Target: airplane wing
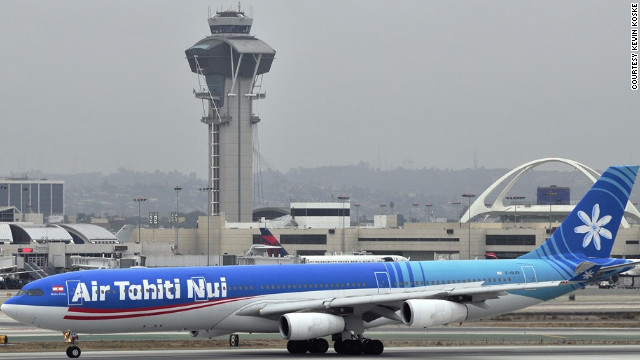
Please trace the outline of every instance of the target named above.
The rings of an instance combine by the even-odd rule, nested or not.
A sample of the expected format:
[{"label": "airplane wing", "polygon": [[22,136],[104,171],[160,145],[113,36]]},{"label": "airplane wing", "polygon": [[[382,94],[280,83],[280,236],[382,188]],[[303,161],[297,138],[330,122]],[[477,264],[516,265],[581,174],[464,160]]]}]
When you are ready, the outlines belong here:
[{"label": "airplane wing", "polygon": [[622,268],[633,268],[638,265],[640,265],[640,261],[635,261],[614,265],[609,266],[605,266],[597,265],[589,261],[585,261],[578,266],[576,270],[577,275],[573,278],[568,281],[571,282],[582,282],[597,281],[607,273],[611,271],[616,270]]},{"label": "airplane wing", "polygon": [[594,276],[594,278],[597,278],[603,274],[609,271],[614,270],[621,268],[629,267],[632,268],[638,265],[640,265],[640,261],[634,261],[632,262],[609,266],[604,266],[600,268]]},{"label": "airplane wing", "polygon": [[569,285],[567,281],[541,282],[482,286],[483,282],[478,282],[444,285],[427,288],[413,291],[409,290],[398,293],[390,293],[371,295],[334,298],[300,300],[296,301],[258,302],[251,304],[239,310],[236,315],[247,316],[277,317],[287,313],[305,311],[317,311],[328,312],[332,309],[344,307],[367,306],[383,305],[399,309],[402,301],[413,299],[440,299],[453,296],[474,295],[480,295],[481,301],[505,295],[507,291],[524,290],[529,290]]}]

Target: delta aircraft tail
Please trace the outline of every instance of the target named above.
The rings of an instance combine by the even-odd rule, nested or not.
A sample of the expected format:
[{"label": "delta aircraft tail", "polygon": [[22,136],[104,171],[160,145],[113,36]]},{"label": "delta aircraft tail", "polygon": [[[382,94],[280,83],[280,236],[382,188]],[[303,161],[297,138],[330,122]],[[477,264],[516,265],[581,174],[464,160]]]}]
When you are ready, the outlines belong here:
[{"label": "delta aircraft tail", "polygon": [[274,256],[281,257],[288,256],[289,254],[280,243],[272,233],[266,228],[260,228],[261,236],[264,242],[264,245],[277,246],[281,247],[278,249],[272,249],[268,250],[269,256]]},{"label": "delta aircraft tail", "polygon": [[627,204],[639,167],[635,166],[616,166],[608,168],[585,195],[574,209],[554,232],[546,242],[529,253],[519,257],[523,259],[544,259],[550,261],[557,270],[569,277],[575,275],[581,264],[587,261],[593,265],[608,266],[616,263],[616,259],[610,259],[611,250]]}]

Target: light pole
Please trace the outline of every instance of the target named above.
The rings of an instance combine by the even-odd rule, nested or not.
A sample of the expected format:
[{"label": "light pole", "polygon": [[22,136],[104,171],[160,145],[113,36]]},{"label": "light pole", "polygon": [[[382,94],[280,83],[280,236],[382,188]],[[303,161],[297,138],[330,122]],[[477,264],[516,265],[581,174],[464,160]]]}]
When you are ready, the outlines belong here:
[{"label": "light pole", "polygon": [[345,215],[345,203],[351,198],[345,194],[340,195],[342,196],[338,196],[338,199],[341,200],[342,204],[342,212],[341,216],[342,220],[342,251],[344,254],[346,250],[345,237],[345,220],[344,222]]},{"label": "light pole", "polygon": [[143,198],[139,196],[138,198],[134,198],[133,201],[138,203],[139,208],[138,221],[138,239],[137,243],[140,243],[141,239],[141,229],[140,231],[141,225],[141,203],[147,200],[146,198]]},{"label": "light pole", "polygon": [[431,222],[431,218],[430,213],[431,207],[434,205],[430,204],[425,204],[425,207],[427,207],[427,222]]},{"label": "light pole", "polygon": [[462,194],[462,197],[464,197],[468,199],[468,226],[468,251],[469,259],[471,259],[471,253],[470,249],[471,241],[471,228],[470,217],[471,213],[470,208],[470,202],[472,198],[476,196],[475,194],[468,193],[466,194]]},{"label": "light pole", "polygon": [[176,215],[175,219],[176,239],[176,252],[179,251],[179,238],[178,229],[179,209],[179,193],[182,189],[182,187],[177,186],[173,188],[176,192]]},{"label": "light pole", "polygon": [[209,209],[211,201],[210,202],[211,192],[214,189],[211,187],[207,187],[203,188],[199,188],[199,190],[204,192],[206,191],[208,195],[207,198],[207,214],[206,212],[207,218],[207,266],[210,266],[210,244],[209,219],[211,215],[211,211]]},{"label": "light pole", "polygon": [[513,200],[521,200],[525,199],[525,196],[519,196],[515,195],[517,196],[509,196],[505,197],[506,199],[511,200],[514,206],[514,222],[518,223],[517,222],[517,202],[513,202]]}]

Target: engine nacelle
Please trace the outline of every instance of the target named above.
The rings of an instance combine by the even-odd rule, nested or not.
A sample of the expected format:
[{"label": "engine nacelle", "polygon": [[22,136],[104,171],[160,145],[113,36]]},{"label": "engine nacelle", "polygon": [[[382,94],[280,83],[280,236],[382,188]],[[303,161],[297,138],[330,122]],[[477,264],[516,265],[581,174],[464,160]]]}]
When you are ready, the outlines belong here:
[{"label": "engine nacelle", "polygon": [[319,313],[291,313],[281,316],[279,323],[279,327],[282,337],[288,340],[307,340],[342,332],[345,327],[345,322],[343,317],[329,314]]},{"label": "engine nacelle", "polygon": [[462,304],[444,300],[428,299],[412,299],[404,302],[402,306],[401,313],[402,320],[404,324],[413,327],[428,327],[464,321],[468,315],[468,310],[466,306]]}]

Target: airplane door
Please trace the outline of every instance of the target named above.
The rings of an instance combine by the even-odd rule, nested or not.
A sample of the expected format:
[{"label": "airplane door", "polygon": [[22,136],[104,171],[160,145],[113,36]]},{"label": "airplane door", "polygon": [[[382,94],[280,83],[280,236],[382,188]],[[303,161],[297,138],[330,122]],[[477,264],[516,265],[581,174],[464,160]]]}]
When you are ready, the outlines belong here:
[{"label": "airplane door", "polygon": [[522,266],[523,273],[524,275],[524,279],[526,283],[533,283],[537,282],[537,279],[534,267],[532,266]]},{"label": "airplane door", "polygon": [[377,280],[378,292],[379,294],[386,293],[390,292],[390,285],[389,276],[387,272],[375,272],[376,282]]},{"label": "airplane door", "polygon": [[[66,290],[68,301],[68,306],[83,305],[84,294],[83,293],[83,289],[80,285],[80,280],[66,280]],[[76,292],[78,296],[74,300]]]}]

